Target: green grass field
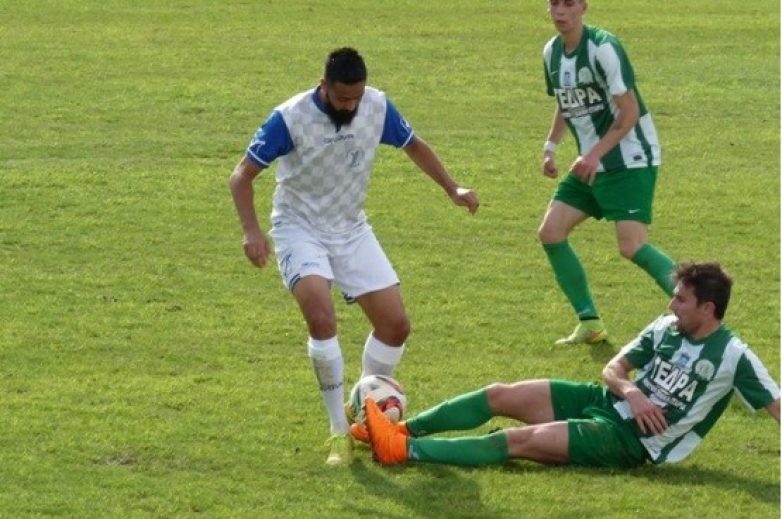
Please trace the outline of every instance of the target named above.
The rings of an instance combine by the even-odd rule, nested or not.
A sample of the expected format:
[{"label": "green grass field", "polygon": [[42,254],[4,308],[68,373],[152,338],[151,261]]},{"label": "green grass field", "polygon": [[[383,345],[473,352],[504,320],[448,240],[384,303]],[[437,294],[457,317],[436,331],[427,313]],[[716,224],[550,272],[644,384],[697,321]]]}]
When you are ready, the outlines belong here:
[{"label": "green grass field", "polygon": [[[0,480],[0,517],[255,517],[538,518],[780,517],[780,427],[764,413],[750,414],[736,401],[696,453],[680,465],[619,471],[543,467],[524,462],[471,470],[438,466],[378,467],[364,449],[351,469],[330,470],[324,465],[327,424],[306,353],[306,329],[275,268],[253,269],[241,253],[241,233],[226,182],[253,132],[276,104],[317,82],[325,53],[338,46],[356,45],[368,61],[371,84],[383,89],[461,181],[479,191],[483,206],[474,219],[459,210],[400,152],[385,147],[376,163],[366,211],[398,271],[414,328],[397,375],[408,391],[413,414],[455,394],[495,381],[554,376],[596,381],[605,361],[668,303],[650,279],[618,255],[611,225],[588,222],[571,239],[588,271],[599,306],[612,331],[613,346],[562,349],[550,343],[574,324],[565,298],[557,289],[535,231],[555,184],[539,174],[540,151],[554,107],[543,86],[540,49],[553,32],[543,1],[503,2],[456,0],[450,2],[372,1],[6,1],[0,0]],[[653,112],[663,144],[664,162],[658,184],[652,241],[680,260],[720,260],[737,280],[727,321],[780,378],[779,4],[770,0],[666,2],[593,0],[587,19],[620,35],[632,57],[644,99]],[[358,308],[337,304],[349,386],[359,373],[361,348],[369,328]],[[267,172],[256,181],[257,209],[265,225],[274,182]],[[562,167],[576,155],[570,138],[559,153]]]}]

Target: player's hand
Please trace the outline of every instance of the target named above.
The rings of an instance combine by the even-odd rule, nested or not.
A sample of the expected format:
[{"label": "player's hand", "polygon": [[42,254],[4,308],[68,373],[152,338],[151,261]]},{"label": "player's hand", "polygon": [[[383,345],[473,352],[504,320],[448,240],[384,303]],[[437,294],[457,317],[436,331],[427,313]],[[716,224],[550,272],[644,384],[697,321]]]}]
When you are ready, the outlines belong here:
[{"label": "player's hand", "polygon": [[243,244],[244,252],[247,258],[257,267],[264,267],[267,261],[271,249],[267,238],[262,231],[251,232],[245,233]]},{"label": "player's hand", "polygon": [[458,187],[451,196],[454,203],[459,206],[467,207],[470,214],[475,214],[480,206],[477,194],[470,189],[466,188]]},{"label": "player's hand", "polygon": [[667,421],[663,410],[655,404],[639,390],[637,390],[624,395],[633,412],[636,421],[641,431],[645,434],[653,434],[655,435],[663,433],[668,427]]},{"label": "player's hand", "polygon": [[542,169],[543,175],[552,178],[557,178],[558,174],[558,169],[557,169],[554,155],[551,153],[545,153],[543,160]]},{"label": "player's hand", "polygon": [[580,180],[589,185],[593,185],[599,164],[598,160],[593,158],[588,155],[583,156],[579,156],[573,163],[570,168],[570,172],[577,176]]}]

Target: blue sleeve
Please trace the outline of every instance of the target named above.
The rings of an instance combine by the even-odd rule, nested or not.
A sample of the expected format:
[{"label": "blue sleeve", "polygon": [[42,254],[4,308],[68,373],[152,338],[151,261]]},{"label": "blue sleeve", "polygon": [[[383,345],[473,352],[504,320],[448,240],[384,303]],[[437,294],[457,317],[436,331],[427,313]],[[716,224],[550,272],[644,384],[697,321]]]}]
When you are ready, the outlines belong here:
[{"label": "blue sleeve", "polygon": [[409,123],[404,119],[390,100],[387,100],[387,105],[383,131],[380,141],[383,144],[391,145],[400,148],[405,146],[410,143],[414,135],[414,133]]},{"label": "blue sleeve", "polygon": [[261,167],[268,167],[275,159],[288,153],[294,148],[289,132],[282,116],[278,111],[274,111],[256,132],[248,146],[246,153],[248,158]]}]

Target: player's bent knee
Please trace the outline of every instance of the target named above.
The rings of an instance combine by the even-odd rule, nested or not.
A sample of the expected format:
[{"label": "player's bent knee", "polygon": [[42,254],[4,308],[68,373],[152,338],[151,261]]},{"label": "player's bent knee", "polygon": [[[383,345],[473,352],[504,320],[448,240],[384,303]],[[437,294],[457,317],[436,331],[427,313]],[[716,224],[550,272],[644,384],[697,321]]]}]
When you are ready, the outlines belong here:
[{"label": "player's bent knee", "polygon": [[493,383],[485,387],[489,407],[495,414],[504,415],[507,411],[512,402],[511,386],[507,384],[497,383]]},{"label": "player's bent knee", "polygon": [[624,258],[630,260],[634,257],[638,250],[643,246],[643,242],[639,243],[635,242],[624,242],[620,241],[618,244],[619,254]]}]

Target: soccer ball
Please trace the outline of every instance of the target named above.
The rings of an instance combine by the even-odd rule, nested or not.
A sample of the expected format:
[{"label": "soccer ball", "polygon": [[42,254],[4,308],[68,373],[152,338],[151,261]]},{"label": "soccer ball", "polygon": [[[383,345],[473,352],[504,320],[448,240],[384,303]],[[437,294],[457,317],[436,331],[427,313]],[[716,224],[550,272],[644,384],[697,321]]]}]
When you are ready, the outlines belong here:
[{"label": "soccer ball", "polygon": [[352,421],[358,423],[364,423],[365,419],[364,412],[364,402],[367,397],[372,397],[380,409],[393,422],[398,422],[403,416],[407,402],[405,393],[401,385],[391,377],[383,375],[370,375],[360,379],[352,388],[346,408],[348,418]]}]

